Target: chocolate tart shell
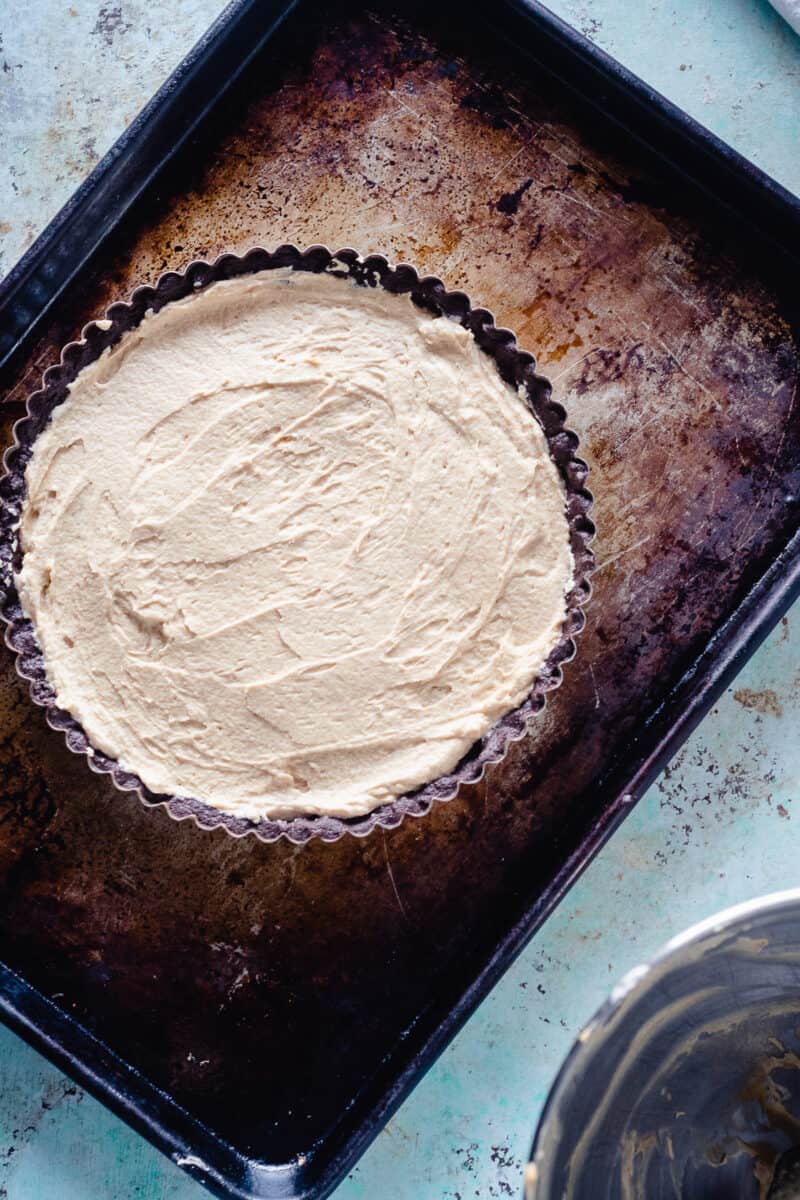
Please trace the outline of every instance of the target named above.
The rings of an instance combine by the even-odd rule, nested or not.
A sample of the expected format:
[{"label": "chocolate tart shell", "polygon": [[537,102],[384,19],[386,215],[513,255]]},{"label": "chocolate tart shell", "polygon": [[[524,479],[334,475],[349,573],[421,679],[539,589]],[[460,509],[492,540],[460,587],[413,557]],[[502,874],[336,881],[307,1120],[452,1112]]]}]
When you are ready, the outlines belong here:
[{"label": "chocolate tart shell", "polygon": [[[109,776],[120,791],[135,791],[146,806],[161,806],[176,820],[192,819],[200,829],[221,829],[235,838],[251,834],[268,843],[283,838],[300,845],[313,837],[332,842],[347,834],[363,838],[376,828],[393,828],[409,817],[423,817],[435,803],[454,799],[461,784],[478,782],[489,764],[501,760],[511,742],[524,737],[529,719],[545,705],[545,694],[560,685],[563,664],[575,656],[575,638],[586,623],[582,609],[592,594],[589,579],[594,563],[590,545],[595,530],[589,516],[593,499],[585,487],[588,467],[577,455],[578,439],[565,425],[565,409],[552,400],[550,383],[536,372],[534,355],[518,348],[513,332],[496,326],[489,310],[473,307],[464,292],[448,291],[438,277],[422,277],[408,264],[393,266],[381,255],[360,256],[350,248],[333,253],[321,245],[303,250],[284,244],[272,252],[257,247],[242,256],[226,253],[214,262],[194,261],[182,272],[167,272],[152,286],[138,287],[127,302],[111,304],[104,319],[87,324],[80,339],[63,347],[59,363],[45,371],[41,387],[27,401],[27,414],[14,426],[14,443],[4,455],[5,474],[0,480],[0,615],[7,625],[5,640],[16,656],[16,671],[29,683],[31,698],[44,709],[49,726],[64,733],[69,750],[86,756],[90,769]],[[575,572],[561,635],[523,703],[496,722],[449,773],[362,816],[345,819],[328,816],[301,816],[290,819],[245,819],[185,797],[153,794],[138,777],[93,748],[78,721],[57,705],[33,625],[22,610],[13,575],[21,560],[17,529],[25,499],[25,471],[37,436],[46,426],[54,409],[63,402],[78,373],[142,322],[144,315],[220,281],[279,267],[349,277],[362,286],[380,286],[393,293],[407,294],[413,302],[436,314],[458,320],[493,359],[502,378],[517,388],[521,386],[543,430],[563,482]]]}]

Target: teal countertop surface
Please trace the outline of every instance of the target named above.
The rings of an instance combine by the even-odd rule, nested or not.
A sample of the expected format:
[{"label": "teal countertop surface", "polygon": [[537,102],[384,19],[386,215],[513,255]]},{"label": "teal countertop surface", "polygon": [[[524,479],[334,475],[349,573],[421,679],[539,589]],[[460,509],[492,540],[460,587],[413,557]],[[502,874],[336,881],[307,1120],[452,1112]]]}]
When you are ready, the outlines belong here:
[{"label": "teal countertop surface", "polygon": [[[523,1164],[548,1087],[576,1034],[621,975],[654,952],[668,937],[727,905],[800,883],[800,605],[785,618],[549,920],[335,1193],[339,1200],[462,1200],[520,1195]],[[7,168],[0,179],[0,273],[6,272],[219,11],[219,0],[172,0],[158,7],[144,0],[33,0],[22,8],[16,0],[0,0],[0,146]],[[789,188],[800,194],[800,41],[764,0],[551,0],[550,7]],[[0,1028],[0,1200],[203,1200],[204,1190],[10,1033]]]}]

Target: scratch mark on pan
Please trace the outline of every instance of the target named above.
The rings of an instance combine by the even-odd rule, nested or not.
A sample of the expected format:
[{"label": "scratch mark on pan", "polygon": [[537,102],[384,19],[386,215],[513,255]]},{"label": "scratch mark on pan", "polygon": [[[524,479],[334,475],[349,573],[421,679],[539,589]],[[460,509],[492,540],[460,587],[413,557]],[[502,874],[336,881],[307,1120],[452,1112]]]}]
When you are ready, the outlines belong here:
[{"label": "scratch mark on pan", "polygon": [[707,311],[702,305],[697,303],[689,294],[679,287],[675,281],[667,275],[661,274],[661,282],[665,284],[681,296],[684,301],[699,312],[705,316]]},{"label": "scratch mark on pan", "polygon": [[597,686],[596,679],[593,667],[591,663],[589,663],[589,670],[591,675],[593,688],[595,696],[595,711],[601,707],[600,695]]},{"label": "scratch mark on pan", "polygon": [[662,338],[657,335],[647,323],[643,322],[644,325],[677,366],[683,375],[696,385],[701,391],[713,400],[715,399],[713,392],[699,380],[688,371],[677,355],[667,344]]},{"label": "scratch mark on pan", "polygon": [[382,830],[382,834],[387,871],[396,900],[400,911],[405,921],[410,923],[407,913],[401,900],[392,870],[390,862],[388,847],[385,830]]},{"label": "scratch mark on pan", "polygon": [[[607,218],[611,215],[602,209],[593,205],[586,200],[578,196],[573,192],[559,189],[555,194],[591,212],[594,217]],[[629,225],[633,224],[630,218],[624,216],[618,211],[613,214],[615,221]]]},{"label": "scratch mark on pan", "polygon": [[555,236],[568,250],[576,256],[576,261],[580,260],[580,250],[570,242],[558,231],[553,228],[550,232],[551,236]]},{"label": "scratch mark on pan", "polygon": [[487,186],[492,183],[514,162],[522,155],[527,148],[527,143],[525,143],[510,158],[503,163],[487,182]]},{"label": "scratch mark on pan", "polygon": [[621,450],[634,435],[642,431],[655,422],[663,418],[663,412],[657,411],[646,420],[638,424],[618,442],[617,451]]},{"label": "scratch mark on pan", "polygon": [[611,348],[607,347],[592,347],[584,354],[570,363],[554,375],[548,375],[551,385],[559,379],[573,370],[593,354],[597,352],[602,353],[612,353]]},{"label": "scratch mark on pan", "polygon": [[630,513],[648,501],[651,497],[660,492],[660,485],[652,488],[647,489],[633,497],[624,505],[618,511],[617,516],[618,522],[626,519]]},{"label": "scratch mark on pan", "polygon": [[297,854],[295,851],[291,856],[286,864],[288,868],[288,880],[286,888],[281,899],[283,901],[287,900],[293,889],[296,881],[297,873]]},{"label": "scratch mark on pan", "polygon": [[[766,482],[770,483],[775,473],[786,436],[787,430],[791,423],[794,413],[797,397],[800,376],[796,376],[792,396],[787,414],[783,424],[777,447],[770,466]],[[773,496],[770,506],[774,505],[775,497]]]},{"label": "scratch mark on pan", "polygon": [[401,108],[408,112],[418,121],[428,127],[430,135],[437,143],[440,140],[434,131],[433,124],[430,120],[424,117],[411,106],[401,99],[393,89],[388,89],[388,93],[397,104]]},{"label": "scratch mark on pan", "polygon": [[568,136],[563,129],[556,126],[549,120],[538,125],[538,130],[542,132],[550,132],[555,143],[563,149],[570,156],[569,160],[561,158],[549,144],[543,148],[550,154],[568,166],[570,161],[574,162],[577,159],[581,159],[585,152],[585,147]]},{"label": "scratch mark on pan", "polygon": [[[510,91],[506,91],[504,95],[506,106],[506,111],[513,116],[520,125],[533,132],[537,131],[544,126],[534,120],[522,110],[522,99]],[[465,73],[464,83],[468,84],[471,91],[478,91],[484,94],[487,98],[491,96],[491,88],[468,72],[466,64],[463,59],[456,57],[455,61]]]},{"label": "scratch mark on pan", "polygon": [[[765,489],[743,523],[741,537],[735,549],[736,554],[740,551],[746,543],[763,502],[764,496],[774,476],[789,426],[792,420],[797,399],[798,381],[800,377],[796,377],[789,408],[781,429],[781,434],[766,477]],[[773,493],[770,503],[770,512],[774,506],[776,498]]]},{"label": "scratch mark on pan", "polygon": [[624,547],[614,554],[598,563],[593,575],[597,576],[600,572],[623,556],[631,553],[648,542],[653,538],[654,534],[650,533],[633,544]]},{"label": "scratch mark on pan", "polygon": [[[361,204],[359,206],[359,215],[362,215],[366,212],[382,207],[384,203],[381,199],[377,199],[370,202]],[[381,185],[377,185],[379,190],[384,191]],[[343,173],[339,176],[344,179],[345,177]]]}]

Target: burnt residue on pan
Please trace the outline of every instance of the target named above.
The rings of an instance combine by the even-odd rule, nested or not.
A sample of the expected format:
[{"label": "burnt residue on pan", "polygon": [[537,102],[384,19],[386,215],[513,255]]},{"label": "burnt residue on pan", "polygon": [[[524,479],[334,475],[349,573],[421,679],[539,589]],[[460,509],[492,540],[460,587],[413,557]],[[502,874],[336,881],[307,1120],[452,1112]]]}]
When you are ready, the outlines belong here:
[{"label": "burnt residue on pan", "polygon": [[458,993],[499,936],[541,890],[597,814],[594,783],[629,746],[631,732],[701,648],[763,561],[797,524],[800,459],[797,346],[784,304],[710,221],[692,216],[692,204],[628,159],[598,122],[532,65],[521,69],[464,13],[421,7],[413,28],[382,4],[368,13],[334,3],[320,16],[302,11],[257,61],[217,121],[196,138],[189,157],[59,306],[11,387],[5,433],[56,351],[114,299],[172,266],[257,244],[325,242],[408,260],[482,302],[538,356],[589,459],[597,527],[595,593],[578,659],[531,732],[486,779],[427,817],[365,839],[298,847],[202,833],[118,793],[70,754],[29,702],[6,654],[0,678],[0,951],[3,957],[103,1036],[114,1049],[243,1149],[284,1161],[329,1131],[382,1070],[430,1003]]}]

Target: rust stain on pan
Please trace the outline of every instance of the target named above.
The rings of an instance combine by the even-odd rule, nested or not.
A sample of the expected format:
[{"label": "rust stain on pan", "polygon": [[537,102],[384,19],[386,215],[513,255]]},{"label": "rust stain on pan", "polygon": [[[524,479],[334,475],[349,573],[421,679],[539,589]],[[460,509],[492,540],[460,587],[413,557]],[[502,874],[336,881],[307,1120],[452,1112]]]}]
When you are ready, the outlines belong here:
[{"label": "rust stain on pan", "polygon": [[430,998],[476,949],[490,944],[524,895],[546,880],[573,828],[591,819],[591,788],[671,677],[697,653],[758,562],[796,522],[800,477],[800,422],[797,418],[798,349],[780,302],[692,212],[614,150],[589,117],[530,70],[518,77],[465,22],[413,32],[386,9],[351,18],[343,8],[283,39],[259,61],[219,122],[193,148],[197,165],[120,235],[97,269],[66,297],[11,390],[7,426],[59,348],[113,300],[172,266],[257,244],[326,242],[409,260],[484,304],[539,357],[591,464],[597,526],[595,591],[580,656],[543,716],[483,781],[423,819],[363,840],[299,848],[203,834],[121,795],[67,752],[30,705],[6,655],[0,674],[0,948],[7,959],[97,1030],[118,1051],[244,1149],[284,1158],[324,1133]]}]

